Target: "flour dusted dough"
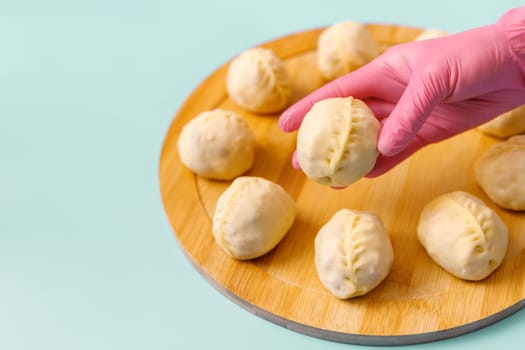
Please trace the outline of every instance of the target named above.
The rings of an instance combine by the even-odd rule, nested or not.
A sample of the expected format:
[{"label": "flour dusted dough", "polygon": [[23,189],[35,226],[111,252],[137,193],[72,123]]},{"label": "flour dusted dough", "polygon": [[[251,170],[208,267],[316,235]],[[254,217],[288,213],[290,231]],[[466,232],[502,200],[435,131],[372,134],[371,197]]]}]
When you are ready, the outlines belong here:
[{"label": "flour dusted dough", "polygon": [[294,201],[285,191],[282,187],[272,182],[259,177],[238,177],[219,198],[213,218],[213,233],[216,243],[228,254],[237,259],[252,259],[263,255],[275,247],[288,231],[295,219],[296,209]]},{"label": "flour dusted dough", "polygon": [[478,183],[492,201],[503,208],[515,210],[525,210],[525,134],[512,137],[506,141],[495,145],[490,148],[481,156],[476,165],[476,179]]},{"label": "flour dusted dough", "polygon": [[478,130],[486,134],[494,136],[501,138],[507,138],[514,135],[525,133],[525,105],[521,106],[500,115],[494,119],[478,127]]},{"label": "flour dusted dough", "polygon": [[181,160],[184,165],[200,176],[210,178],[222,180],[230,180],[248,170],[253,165],[255,143],[253,134],[245,121],[234,112],[218,109],[201,113],[184,126],[178,140],[178,149]]},{"label": "flour dusted dough", "polygon": [[499,216],[479,199],[472,195],[461,191],[457,191],[439,196],[426,205],[422,212],[417,229],[418,238],[432,259],[450,273],[461,279],[472,280],[480,280],[491,274],[501,263],[506,252],[508,241],[507,228]]},{"label": "flour dusted dough", "polygon": [[319,277],[324,286],[335,296],[342,299],[350,298],[365,294],[381,283],[390,271],[393,261],[393,251],[388,233],[379,217],[369,212],[341,209],[320,230],[315,239],[315,263]]},{"label": "flour dusted dough", "polygon": [[291,89],[288,75],[282,62],[270,49],[260,48],[254,48],[243,52],[239,56],[233,60],[228,69],[226,81],[226,87],[230,98],[237,104],[246,110],[258,113],[272,113],[280,111],[286,107],[291,97]]},{"label": "flour dusted dough", "polygon": [[333,25],[324,30],[320,36],[318,41],[317,64],[322,76],[327,80],[332,80],[350,72],[364,65],[372,60],[379,55],[379,48],[365,25],[349,21],[344,21]]},{"label": "flour dusted dough", "polygon": [[443,30],[439,29],[428,29],[426,30],[425,30],[414,39],[414,41],[418,41],[436,38],[445,36],[449,35],[449,33]]},{"label": "flour dusted dough", "polygon": [[297,142],[297,157],[301,168],[310,179],[322,184],[337,187],[346,186],[356,181],[365,175],[373,168],[378,155],[377,142],[380,125],[373,113],[362,101],[351,97],[346,98],[331,98],[317,102],[305,116],[298,133]]}]

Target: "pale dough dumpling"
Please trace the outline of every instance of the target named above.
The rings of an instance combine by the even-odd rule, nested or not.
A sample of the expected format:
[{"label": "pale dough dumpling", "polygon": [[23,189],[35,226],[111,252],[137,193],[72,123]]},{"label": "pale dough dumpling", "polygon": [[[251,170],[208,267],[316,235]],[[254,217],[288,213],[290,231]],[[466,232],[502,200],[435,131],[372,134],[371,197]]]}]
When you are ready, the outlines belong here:
[{"label": "pale dough dumpling", "polygon": [[290,100],[291,96],[291,88],[288,75],[284,65],[280,59],[270,49],[262,48],[254,48],[243,52],[232,61],[228,69],[226,80],[226,86],[229,97],[237,104],[246,110],[257,113],[274,113],[280,111],[286,107]]},{"label": "pale dough dumpling", "polygon": [[525,105],[521,106],[500,115],[494,119],[478,127],[478,130],[486,134],[494,136],[501,138],[507,138],[514,135],[525,133]]},{"label": "pale dough dumpling", "polygon": [[414,39],[414,41],[418,41],[442,37],[449,35],[449,33],[443,30],[439,29],[429,29],[425,30]]},{"label": "pale dough dumpling", "polygon": [[369,212],[341,209],[320,230],[315,239],[315,263],[319,278],[323,284],[332,294],[341,299],[351,298],[368,293],[383,281],[390,271],[394,257],[392,247],[388,233],[379,217]]},{"label": "pale dough dumpling", "polygon": [[495,145],[490,148],[481,156],[476,165],[476,179],[478,183],[492,201],[503,208],[514,210],[525,210],[525,134],[512,137],[506,141]]},{"label": "pale dough dumpling", "polygon": [[335,187],[341,187],[346,186],[356,181],[365,175],[373,168],[378,155],[377,142],[380,125],[373,113],[364,102],[352,97],[346,98],[331,98],[317,102],[305,116],[298,133],[297,142],[297,158],[301,168],[309,178],[319,183]]},{"label": "pale dough dumpling", "polygon": [[505,255],[508,242],[508,233],[505,225],[498,215],[475,196],[461,191],[444,194],[434,199],[425,206],[421,214],[417,230],[418,239],[433,260],[451,274],[461,279],[477,281],[489,276],[501,263]]},{"label": "pale dough dumpling", "polygon": [[296,212],[295,202],[281,186],[260,177],[238,177],[218,199],[213,219],[213,233],[216,243],[228,254],[234,258],[243,260],[255,258],[264,255],[276,246],[288,231],[294,221]]},{"label": "pale dough dumpling", "polygon": [[362,66],[371,61],[379,55],[379,49],[371,34],[365,25],[350,21],[345,21],[332,25],[323,31],[318,40],[317,64],[320,72],[326,80],[332,80],[350,72]]},{"label": "pale dough dumpling", "polygon": [[234,112],[218,109],[201,113],[184,126],[178,140],[178,149],[181,160],[184,165],[197,174],[203,177],[222,180],[230,180],[251,168],[254,158],[255,141],[252,131],[242,117]]}]

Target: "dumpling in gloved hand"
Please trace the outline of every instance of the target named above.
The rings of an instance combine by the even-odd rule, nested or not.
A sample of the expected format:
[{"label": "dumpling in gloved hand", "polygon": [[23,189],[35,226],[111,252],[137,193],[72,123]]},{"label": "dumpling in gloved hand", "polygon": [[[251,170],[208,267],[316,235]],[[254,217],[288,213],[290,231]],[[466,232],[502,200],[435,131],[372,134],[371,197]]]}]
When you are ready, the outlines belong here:
[{"label": "dumpling in gloved hand", "polygon": [[334,187],[344,187],[358,180],[369,172],[374,167],[378,154],[377,146],[380,124],[373,113],[363,101],[350,97],[345,98],[330,98],[317,102],[305,116],[298,131],[297,142],[297,159],[301,168],[308,177],[318,183]]}]

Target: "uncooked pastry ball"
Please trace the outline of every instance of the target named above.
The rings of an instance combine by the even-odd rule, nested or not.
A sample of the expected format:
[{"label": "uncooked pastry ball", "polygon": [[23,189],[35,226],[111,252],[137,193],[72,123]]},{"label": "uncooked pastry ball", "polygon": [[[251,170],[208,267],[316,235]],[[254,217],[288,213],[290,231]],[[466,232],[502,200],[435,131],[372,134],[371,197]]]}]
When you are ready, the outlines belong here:
[{"label": "uncooked pastry ball", "polygon": [[494,136],[501,138],[507,138],[514,135],[525,133],[525,104],[519,107],[507,112],[500,115],[494,119],[478,127],[478,130],[486,134]]},{"label": "uncooked pastry ball", "polygon": [[381,283],[390,271],[393,261],[393,250],[388,233],[379,217],[369,212],[341,209],[320,230],[315,239],[315,263],[319,277],[324,286],[334,295],[342,300],[365,294]]},{"label": "uncooked pastry ball", "polygon": [[229,180],[240,175],[250,169],[253,163],[254,157],[255,142],[253,134],[246,122],[237,114],[231,111],[216,109],[201,113],[184,126],[178,140],[178,149],[181,160],[184,165],[197,174],[203,177],[222,180]]},{"label": "uncooked pastry ball", "polygon": [[344,187],[356,181],[368,173],[374,166],[378,155],[377,142],[380,125],[373,113],[364,102],[352,97],[346,98],[331,98],[317,102],[305,116],[298,133],[297,142],[297,158],[301,168],[309,178],[319,183],[335,187]]},{"label": "uncooked pastry ball", "polygon": [[525,210],[525,134],[512,137],[506,141],[495,145],[490,148],[481,156],[476,165],[476,178],[478,183],[492,201],[503,208],[514,210]]},{"label": "uncooked pastry ball", "polygon": [[508,241],[508,233],[505,225],[498,215],[475,196],[461,191],[457,191],[439,196],[425,206],[420,217],[417,232],[419,240],[433,260],[451,274],[461,279],[477,281],[489,276],[501,263],[506,252]]},{"label": "uncooked pastry ball", "polygon": [[295,218],[296,210],[294,201],[282,187],[272,182],[259,177],[238,177],[219,198],[213,218],[213,233],[216,243],[228,254],[234,258],[243,260],[255,258],[264,255],[276,246],[289,230]]},{"label": "uncooked pastry ball", "polygon": [[368,63],[379,55],[379,49],[371,34],[365,25],[349,21],[345,21],[333,25],[324,30],[318,40],[317,65],[323,77],[327,80],[332,80],[350,72]]},{"label": "uncooked pastry ball", "polygon": [[429,29],[425,30],[414,39],[414,41],[418,41],[442,37],[449,35],[449,33],[443,30],[439,29]]},{"label": "uncooked pastry ball", "polygon": [[236,58],[231,63],[228,70],[226,81],[226,87],[230,98],[237,104],[248,111],[265,114],[270,113],[274,113],[283,110],[289,102],[291,97],[291,89],[288,75],[282,62],[270,49],[262,48],[254,48],[243,52]]}]

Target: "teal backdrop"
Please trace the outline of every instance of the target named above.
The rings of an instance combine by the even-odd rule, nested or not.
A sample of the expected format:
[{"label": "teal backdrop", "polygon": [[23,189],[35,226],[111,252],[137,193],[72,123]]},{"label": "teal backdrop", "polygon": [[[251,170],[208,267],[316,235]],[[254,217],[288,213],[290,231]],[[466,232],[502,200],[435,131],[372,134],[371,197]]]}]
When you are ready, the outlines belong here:
[{"label": "teal backdrop", "polygon": [[[322,26],[346,19],[358,21],[435,28],[456,32],[496,21],[506,10],[520,5],[521,1],[375,1],[283,1],[202,1],[127,1],[105,0],[77,1],[0,1],[0,350],[208,349],[354,349],[367,347],[332,343],[286,330],[245,311],[212,288],[188,262],[174,237],[164,214],[159,192],[158,177],[159,155],[165,133],[182,102],[204,78],[242,50],[289,33]],[[525,342],[525,310],[494,325],[454,339],[410,347],[410,349],[522,349]]]}]

